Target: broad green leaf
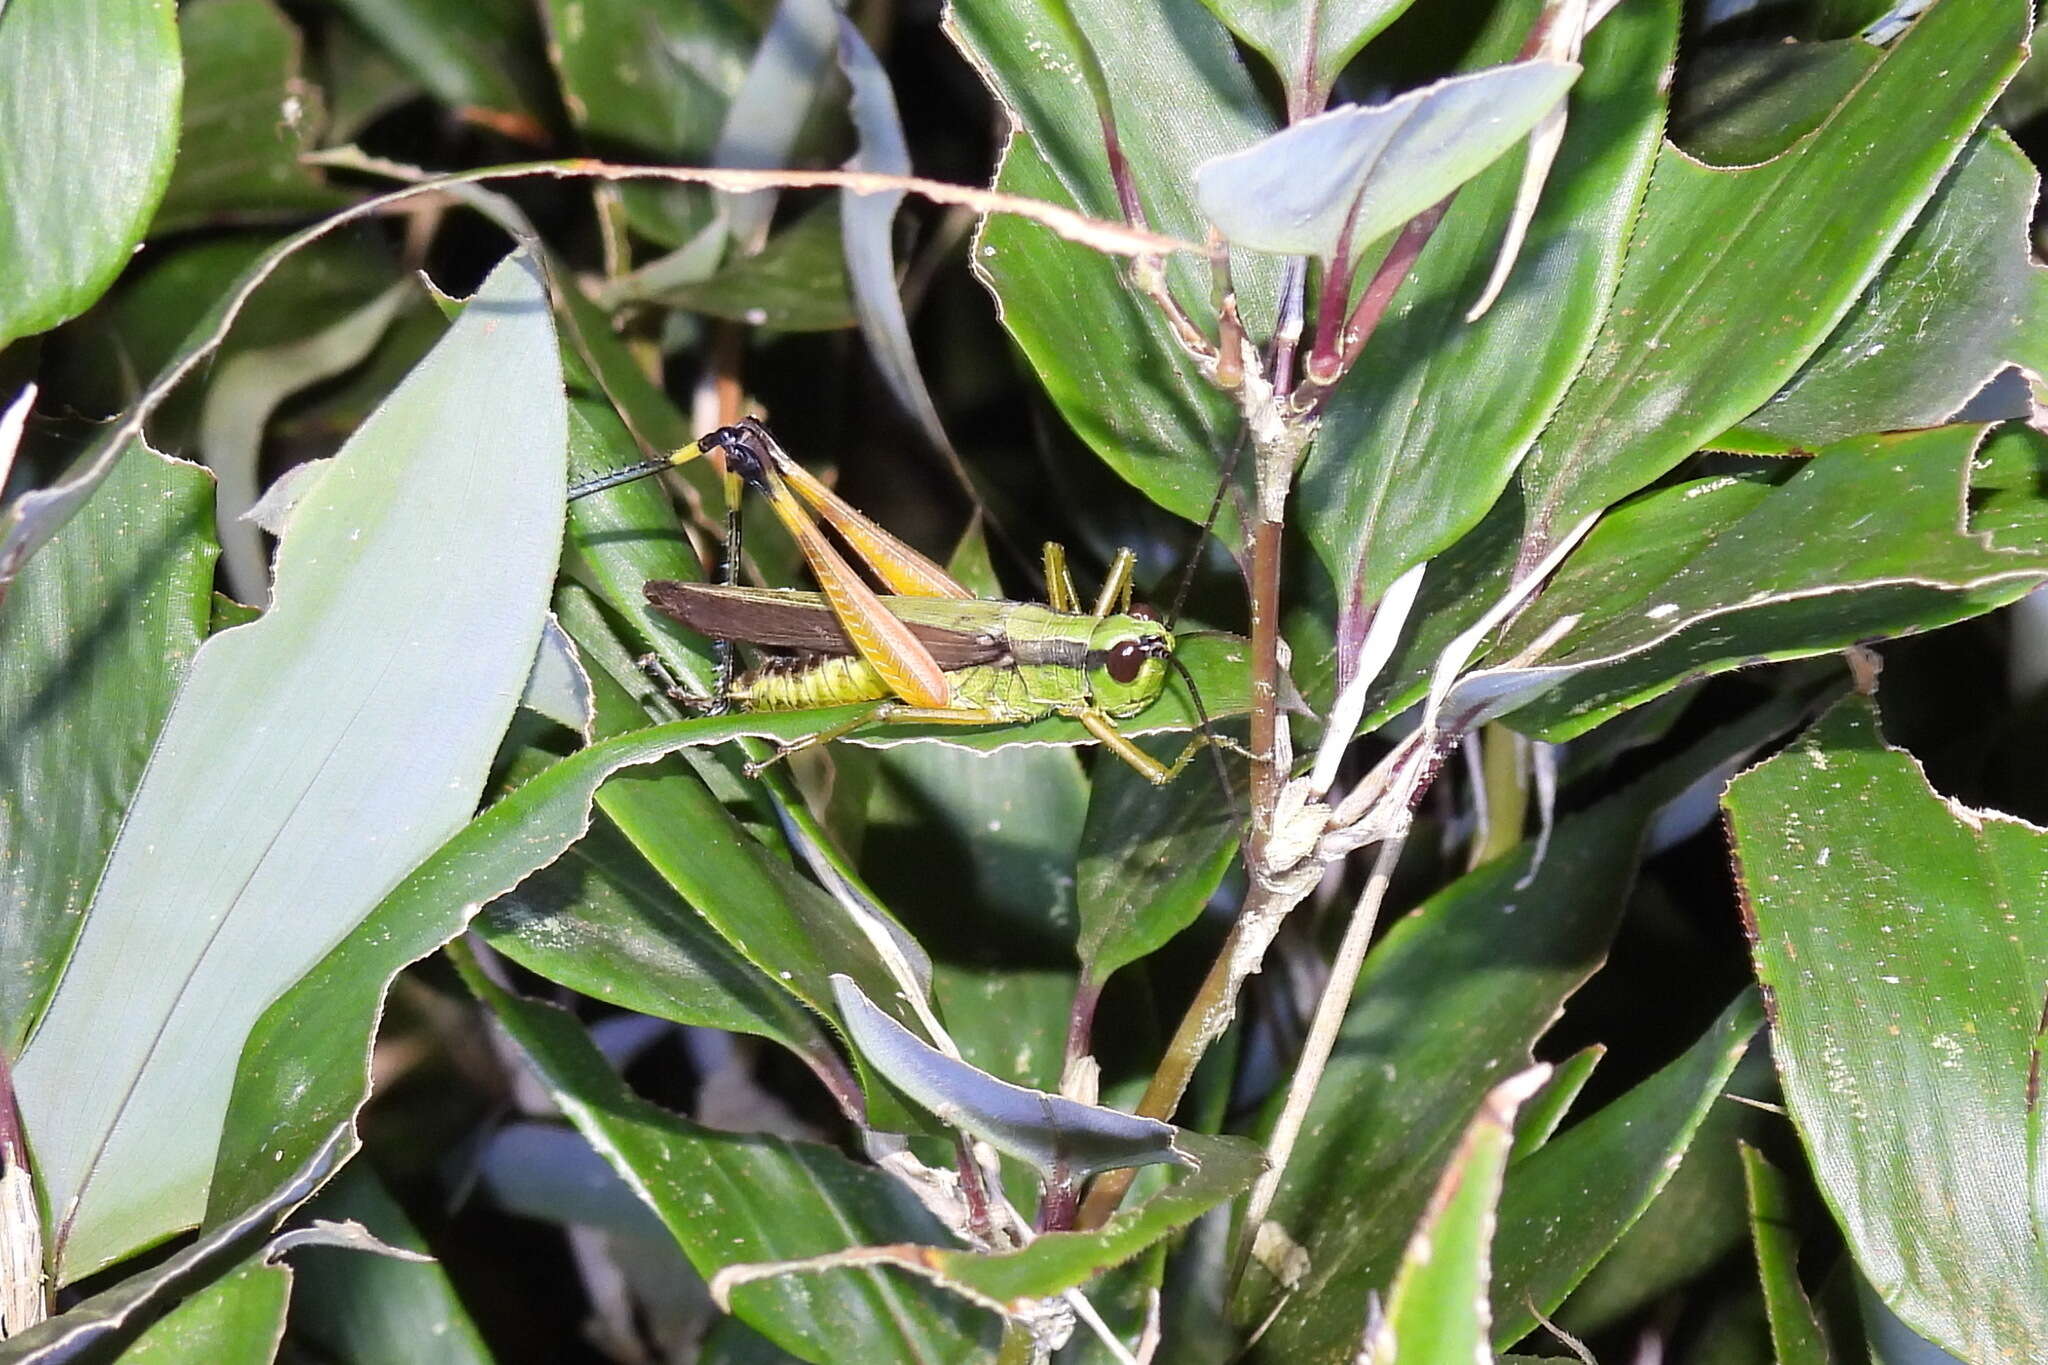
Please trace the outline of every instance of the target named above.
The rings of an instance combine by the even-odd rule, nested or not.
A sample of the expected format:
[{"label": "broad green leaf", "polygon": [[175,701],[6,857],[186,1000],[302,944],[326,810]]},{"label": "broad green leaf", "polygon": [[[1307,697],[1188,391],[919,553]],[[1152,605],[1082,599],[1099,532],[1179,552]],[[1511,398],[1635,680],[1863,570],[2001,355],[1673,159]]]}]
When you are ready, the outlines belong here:
[{"label": "broad green leaf", "polygon": [[[1463,318],[1488,279],[1517,192],[1522,158],[1510,155],[1461,190],[1364,354],[1334,391],[1300,479],[1299,517],[1327,570],[1362,603],[1375,603],[1399,574],[1468,533],[1493,504],[1586,356],[1618,279],[1628,238],[1659,143],[1664,84],[1677,34],[1677,5],[1661,0],[1618,7],[1587,39],[1562,144],[1520,260],[1500,299],[1476,324]],[[1500,6],[1473,52],[1474,62],[1507,60],[1527,33],[1534,5]]]},{"label": "broad green leaf", "polygon": [[647,5],[634,0],[546,0],[542,10],[550,38],[548,54],[558,73],[562,100],[575,126],[602,152],[649,155],[685,164],[705,162],[727,106],[745,74],[756,32],[743,7],[720,0],[685,5]]},{"label": "broad green leaf", "polygon": [[[836,0],[778,0],[719,130],[711,161],[716,166],[771,169],[789,165],[813,106],[833,68],[840,11]],[[721,196],[721,217],[741,251],[756,251],[766,234],[780,196],[777,191],[763,190]]]},{"label": "broad green leaf", "polygon": [[700,1365],[789,1365],[797,1359],[748,1326],[739,1318],[727,1316],[716,1320],[704,1338],[697,1358]]},{"label": "broad green leaf", "polygon": [[1494,1344],[1508,1347],[1538,1326],[1537,1313],[1553,1311],[1642,1214],[1665,1187],[1764,1018],[1754,993],[1744,992],[1684,1055],[1512,1167],[1500,1206],[1501,1229],[1495,1243]]},{"label": "broad green leaf", "polygon": [[[292,1308],[293,1339],[313,1343],[327,1359],[358,1365],[415,1358],[430,1344],[436,1365],[490,1365],[492,1358],[442,1265],[336,1247],[310,1247],[295,1256],[296,1283]],[[354,1221],[387,1246],[424,1255],[429,1250],[421,1234],[366,1161],[357,1161],[346,1168],[306,1211],[305,1218]]]},{"label": "broad green leaf", "polygon": [[2048,1281],[2036,1250],[2041,1219],[2041,1151],[2029,1090],[2048,969],[2048,927],[2030,910],[2048,874],[2048,837],[2012,818],[1962,807],[1933,791],[1911,756],[1883,744],[1873,703],[1854,697],[1841,703],[1792,748],[1735,781],[1725,799],[1758,974],[1772,1004],[1774,1050],[1788,1103],[1820,1187],[1865,1276],[1905,1323],[1954,1355],[1971,1360],[2029,1359],[2048,1353]]},{"label": "broad green leaf", "polygon": [[177,146],[181,72],[173,0],[10,0],[0,12],[0,260],[7,261],[6,288],[0,291],[0,344],[44,331],[80,313],[101,294],[130,258],[163,194]]},{"label": "broad green leaf", "polygon": [[261,1255],[182,1302],[119,1356],[123,1365],[269,1365],[282,1341],[294,1277],[291,1269]]},{"label": "broad green leaf", "polygon": [[357,141],[364,129],[384,115],[424,93],[419,82],[352,21],[338,15],[324,30],[321,50],[316,54],[320,75],[328,96],[328,141],[338,146]]},{"label": "broad green leaf", "polygon": [[1361,1358],[1389,1365],[1398,1360],[1457,1365],[1488,1358],[1490,1256],[1517,1108],[1548,1078],[1548,1067],[1539,1066],[1507,1079],[1488,1093],[1447,1164],[1409,1242],[1388,1293],[1384,1316],[1367,1330]]},{"label": "broad green leaf", "polygon": [[[1489,656],[1550,690],[1512,717],[1516,727],[1554,741],[1577,735],[1620,711],[1663,694],[1684,681],[1756,662],[1818,654],[1872,638],[1906,634],[1977,615],[2018,598],[2048,575],[2048,555],[1995,549],[1964,529],[1962,497],[1966,466],[1984,433],[1982,426],[1955,426],[1921,433],[1861,438],[1830,447],[1780,487],[1744,478],[1699,480],[1650,493],[1604,518]],[[1558,643],[1530,659],[1529,645],[1557,627],[1566,629]]]},{"label": "broad green leaf", "polygon": [[1799,1244],[1790,1182],[1760,1152],[1744,1143],[1740,1148],[1755,1255],[1771,1326],[1772,1343],[1779,1365],[1830,1365],[1832,1358],[1825,1333],[1800,1282],[1798,1267]]},{"label": "broad green leaf", "polygon": [[[1079,952],[1087,990],[1097,994],[1115,970],[1151,954],[1195,920],[1214,893],[1234,857],[1238,841],[1235,811],[1206,759],[1199,756],[1178,781],[1161,790],[1125,764],[1106,760],[1095,769],[1075,874],[1075,896],[1080,918]],[[1182,746],[1177,737],[1163,746],[1156,742],[1145,746],[1154,756],[1169,762]]]},{"label": "broad green leaf", "polygon": [[1179,1145],[1179,1132],[1166,1123],[1006,1082],[942,1052],[917,1037],[870,1001],[849,977],[832,978],[840,1015],[857,1050],[890,1084],[947,1125],[961,1129],[1045,1173],[1080,1176],[1111,1169],[1158,1163],[1197,1164]]},{"label": "broad green leaf", "polygon": [[[1657,809],[1732,754],[1740,754],[1784,725],[1782,714],[1748,716],[1599,806],[1560,822],[1543,861],[1530,876],[1530,844],[1461,878],[1393,926],[1368,956],[1352,1005],[1270,1216],[1307,1254],[1309,1267],[1260,1345],[1260,1360],[1347,1363],[1355,1350],[1365,1295],[1385,1289],[1444,1164],[1486,1092],[1503,1076],[1530,1064],[1532,1047],[1551,1025],[1564,1001],[1600,966],[1631,881],[1644,832]],[[1259,1322],[1279,1292],[1265,1269],[1254,1266],[1236,1308],[1240,1322]],[[1528,1166],[1570,1141],[1582,1124],[1547,1143],[1515,1169]]]},{"label": "broad green leaf", "polygon": [[17,1085],[47,1208],[62,1211],[48,1239],[63,1283],[199,1221],[241,1041],[266,1006],[344,938],[406,873],[468,819],[534,656],[558,550],[564,433],[555,347],[541,283],[529,260],[514,256],[496,270],[444,341],[358,431],[297,513],[279,554],[275,606],[257,623],[211,638],[196,657],[130,807],[64,976],[16,1068]]},{"label": "broad green leaf", "polygon": [[297,1166],[271,1165],[248,1182],[256,1197],[172,1256],[74,1305],[60,1315],[0,1343],[0,1365],[59,1365],[111,1356],[138,1335],[165,1307],[219,1279],[259,1249],[279,1223],[336,1171],[353,1141],[352,1131],[338,1127],[312,1140]]},{"label": "broad green leaf", "polygon": [[539,141],[544,132],[540,121],[550,85],[540,63],[540,34],[534,7],[518,0],[336,0],[337,5],[379,41],[380,46],[455,114],[525,141]]},{"label": "broad green leaf", "polygon": [[[1019,1251],[981,1253],[910,1244],[869,1246],[844,1262],[892,1266],[929,1279],[975,1302],[1007,1313],[1085,1285],[1098,1274],[1123,1262],[1249,1187],[1264,1164],[1258,1145],[1241,1138],[1181,1132],[1176,1139],[1191,1159],[1192,1171],[1151,1197],[1128,1205],[1095,1232],[1045,1232]],[[792,1265],[795,1258],[728,1271],[713,1292],[759,1280],[779,1282],[789,1275],[842,1269],[830,1254]]]},{"label": "broad green leaf", "polygon": [[1487,167],[1512,147],[1563,98],[1580,73],[1578,65],[1537,59],[1450,77],[1376,105],[1346,105],[1279,130],[1252,147],[1203,162],[1194,175],[1201,210],[1235,247],[1330,260],[1342,253],[1354,257]]},{"label": "broad green leaf", "polygon": [[185,71],[178,158],[149,230],[155,236],[210,222],[309,215],[347,203],[349,195],[328,185],[297,159],[315,144],[323,118],[319,89],[301,78],[302,36],[270,0],[203,0],[183,7],[179,24]]},{"label": "broad green leaf", "polygon": [[16,1057],[58,982],[125,810],[187,666],[207,631],[215,551],[210,534],[211,482],[203,471],[138,446],[122,457],[101,492],[28,567],[0,608],[0,892],[0,1052]]},{"label": "broad green leaf", "polygon": [[[987,220],[976,240],[974,264],[996,295],[1002,318],[1065,419],[1114,470],[1161,505],[1193,522],[1201,520],[1215,490],[1218,470],[1238,439],[1238,411],[1185,359],[1157,308],[1126,286],[1117,263],[1007,215]],[[1239,150],[1273,130],[1274,122],[1223,29],[1197,0],[1101,0],[1076,5],[1076,19],[1103,67],[1117,118],[1119,143],[1153,228],[1200,241],[1204,224],[1193,197],[1193,168],[1211,156]],[[948,10],[948,30],[1018,122],[997,177],[997,189],[1073,206],[1098,217],[1120,218],[1094,103],[1078,73],[1084,60],[1057,14],[1064,0],[966,0]],[[1271,326],[1279,267],[1271,257],[1242,255],[1235,262],[1235,284],[1254,333]],[[1207,269],[1183,255],[1168,262],[1168,277],[1183,305],[1201,314],[1208,296]]]},{"label": "broad green leaf", "polygon": [[1338,75],[1361,47],[1409,8],[1410,0],[1224,0],[1204,0],[1219,19],[1248,46],[1269,60],[1288,93],[1290,112],[1313,113],[1319,110]]},{"label": "broad green leaf", "polygon": [[652,870],[614,826],[602,820],[568,852],[492,903],[476,921],[473,930],[496,950],[538,974],[598,1000],[676,1022],[763,1036],[789,1047],[815,1068],[837,1066],[837,1053],[813,1016],[738,954]]},{"label": "broad green leaf", "polygon": [[1765,165],[1737,170],[1705,168],[1668,145],[1655,169],[1617,292],[1586,365],[1521,469],[1528,495],[1528,558],[1587,518],[1645,485],[1769,398],[1826,338],[1907,231],[2019,59],[2029,23],[2025,5],[2014,0],[1935,4],[1807,138]]},{"label": "broad green leaf", "polygon": [[[730,1264],[817,1255],[868,1242],[907,1238],[940,1244],[946,1235],[901,1185],[881,1172],[856,1165],[828,1148],[760,1135],[723,1133],[699,1126],[633,1096],[571,1017],[556,1008],[508,994],[466,967],[465,978],[519,1047],[558,1106],[660,1217],[699,1272],[707,1276]],[[781,1348],[809,1361],[869,1360],[943,1362],[971,1359],[994,1343],[993,1323],[956,1302],[894,1277],[860,1271],[816,1281],[782,1281],[741,1290],[733,1300],[738,1315]]]}]

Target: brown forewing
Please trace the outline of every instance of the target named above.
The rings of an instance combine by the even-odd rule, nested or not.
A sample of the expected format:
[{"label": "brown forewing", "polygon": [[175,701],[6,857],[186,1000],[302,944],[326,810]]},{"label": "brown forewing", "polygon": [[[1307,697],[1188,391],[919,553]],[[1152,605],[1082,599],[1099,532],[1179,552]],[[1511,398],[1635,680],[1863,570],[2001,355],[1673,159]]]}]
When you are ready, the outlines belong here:
[{"label": "brown forewing", "polygon": [[[823,655],[851,655],[857,651],[830,608],[816,595],[668,580],[647,581],[644,592],[651,605],[702,635],[774,649],[785,649]],[[908,628],[943,670],[1000,662],[1009,656],[1007,644],[992,634],[913,622]]]}]

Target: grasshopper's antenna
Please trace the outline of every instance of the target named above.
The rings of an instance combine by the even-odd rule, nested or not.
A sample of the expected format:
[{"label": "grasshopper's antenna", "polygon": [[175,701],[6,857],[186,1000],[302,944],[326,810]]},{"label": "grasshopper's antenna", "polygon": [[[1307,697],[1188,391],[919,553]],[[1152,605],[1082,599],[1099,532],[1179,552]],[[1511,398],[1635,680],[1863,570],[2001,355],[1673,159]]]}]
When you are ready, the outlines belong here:
[{"label": "grasshopper's antenna", "polygon": [[1170,631],[1176,625],[1188,595],[1207,540],[1219,516],[1222,504],[1231,487],[1235,469],[1245,444],[1241,435],[1221,468],[1215,494],[1184,564],[1181,576],[1164,623]]},{"label": "grasshopper's antenna", "polygon": [[599,492],[657,474],[673,467],[678,462],[672,456],[647,460],[583,480],[571,486],[567,493],[567,500],[574,501]]},{"label": "grasshopper's antenna", "polygon": [[1179,675],[1186,687],[1197,716],[1198,727],[1212,756],[1221,787],[1232,812],[1233,825],[1241,828],[1245,823],[1245,812],[1238,799],[1221,752],[1222,747],[1192,674],[1174,653],[1168,652],[1162,656]]}]

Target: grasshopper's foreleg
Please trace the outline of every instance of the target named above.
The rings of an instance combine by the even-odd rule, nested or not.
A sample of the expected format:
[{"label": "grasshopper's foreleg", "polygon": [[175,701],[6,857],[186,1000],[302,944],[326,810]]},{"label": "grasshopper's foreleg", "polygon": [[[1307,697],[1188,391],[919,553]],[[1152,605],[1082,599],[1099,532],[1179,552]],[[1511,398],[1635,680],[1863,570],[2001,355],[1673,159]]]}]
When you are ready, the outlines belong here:
[{"label": "grasshopper's foreleg", "polygon": [[1213,745],[1246,757],[1252,756],[1243,746],[1225,736],[1195,732],[1172,763],[1162,763],[1146,752],[1118,728],[1114,720],[1099,710],[1083,709],[1073,713],[1074,717],[1107,748],[1154,785],[1164,786],[1171,783],[1203,748]]},{"label": "grasshopper's foreleg", "polygon": [[744,770],[749,777],[756,777],[766,768],[797,753],[840,739],[871,724],[930,724],[972,726],[1001,724],[1016,717],[986,708],[942,708],[920,707],[901,702],[883,701],[845,721],[787,744],[778,744],[777,752],[769,758],[746,764]]}]

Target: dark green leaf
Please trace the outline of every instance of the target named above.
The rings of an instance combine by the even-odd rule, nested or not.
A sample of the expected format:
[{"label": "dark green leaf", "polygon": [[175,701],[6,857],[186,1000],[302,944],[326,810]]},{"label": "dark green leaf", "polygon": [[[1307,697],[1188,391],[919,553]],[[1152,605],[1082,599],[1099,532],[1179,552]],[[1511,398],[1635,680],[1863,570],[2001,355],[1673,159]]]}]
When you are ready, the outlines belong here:
[{"label": "dark green leaf", "polygon": [[486,943],[527,968],[595,999],[677,1022],[758,1035],[784,1044],[816,1066],[837,1064],[837,1055],[813,1015],[744,960],[662,881],[609,821],[600,821],[573,849],[488,907],[473,927]]},{"label": "dark green leaf", "polygon": [[[827,1148],[764,1136],[716,1132],[661,1110],[632,1095],[571,1017],[555,1008],[507,994],[467,967],[464,976],[510,1034],[565,1113],[660,1216],[699,1272],[707,1276],[730,1264],[820,1255],[861,1243],[906,1238],[939,1243],[946,1235],[900,1184],[880,1172],[856,1165]],[[872,1271],[857,1271],[816,1282],[782,1281],[741,1290],[734,1298],[738,1314],[772,1342],[804,1359],[945,1362],[969,1359],[993,1340],[992,1323],[955,1302]]]},{"label": "dark green leaf", "polygon": [[1551,1312],[1635,1222],[1665,1186],[1763,1020],[1759,1001],[1746,991],[1690,1050],[1621,1098],[1576,1125],[1512,1168],[1500,1208],[1501,1230],[1495,1246],[1494,1344],[1508,1347],[1537,1326],[1536,1311]]},{"label": "dark green leaf", "polygon": [[1763,42],[1710,45],[1698,53],[1673,99],[1671,135],[1674,144],[1709,164],[1724,166],[1756,165],[1782,153],[1796,141],[1814,132],[1882,57],[1882,49],[1858,38],[1823,42]]},{"label": "dark green leaf", "polygon": [[349,196],[325,183],[297,159],[315,142],[323,117],[319,90],[300,77],[301,37],[270,0],[202,0],[183,7],[179,23],[185,68],[184,95],[176,165],[150,228],[152,236],[217,221],[310,214],[346,203]]},{"label": "dark green leaf", "polygon": [[[430,1344],[436,1365],[490,1365],[492,1358],[442,1266],[339,1247],[309,1247],[294,1257],[297,1281],[292,1308],[293,1337],[315,1343],[328,1358],[351,1365],[416,1358]],[[367,1163],[359,1160],[346,1168],[305,1213],[308,1218],[354,1221],[388,1246],[423,1254],[429,1250],[418,1230]]]},{"label": "dark green leaf", "polygon": [[541,282],[529,258],[511,257],[496,270],[439,347],[359,430],[298,512],[280,553],[276,604],[258,623],[211,638],[196,657],[131,805],[60,986],[15,1069],[18,1090],[48,1208],[66,1212],[48,1240],[65,1283],[199,1220],[241,1041],[264,1008],[359,923],[406,873],[468,819],[534,657],[558,552],[564,432],[555,344]]},{"label": "dark green leaf", "polygon": [[1744,420],[1739,430],[1809,449],[1864,432],[1935,426],[1949,420],[2009,362],[2042,371],[2048,361],[2048,273],[2033,264],[2027,238],[2039,178],[2020,150],[2002,133],[1989,129],[1972,140],[1923,215],[1858,303],[1816,355],[1761,409]]},{"label": "dark green leaf", "polygon": [[1204,0],[1233,33],[1271,62],[1288,93],[1290,110],[1312,111],[1318,108],[1347,63],[1364,44],[1407,10],[1413,0],[1314,0],[1306,5],[1293,0]]},{"label": "dark green leaf", "polygon": [[[996,293],[1003,319],[1067,420],[1111,467],[1163,506],[1190,520],[1201,520],[1215,489],[1218,468],[1238,439],[1238,411],[1183,356],[1157,309],[1123,284],[1118,264],[1009,215],[988,219],[976,242],[975,264]],[[1211,156],[1241,150],[1275,127],[1222,27],[1197,0],[1114,0],[1085,6],[1077,19],[1105,70],[1121,145],[1153,228],[1200,240],[1203,222],[1193,199],[1193,168]],[[1067,8],[1058,1],[971,0],[951,8],[950,31],[1019,122],[998,175],[997,189],[1075,206],[1097,217],[1121,217],[1092,98],[1077,73],[1084,60],[1055,11]],[[1270,326],[1277,286],[1277,261],[1248,255],[1236,262],[1236,283],[1254,330]],[[1180,256],[1169,263],[1169,278],[1187,307],[1207,298],[1207,278],[1199,263]]]},{"label": "dark green leaf", "polygon": [[[1960,497],[1966,468],[1984,428],[1961,426],[1849,441],[1828,449],[1779,488],[1759,480],[1704,479],[1647,494],[1605,518],[1490,654],[1551,689],[1514,715],[1512,725],[1551,740],[1568,738],[1690,679],[1759,661],[1814,655],[1875,637],[1905,634],[1977,615],[2022,595],[2048,575],[2048,558],[2036,551],[1998,551],[1964,530]],[[1562,628],[1559,642],[1529,659],[1531,642]]]},{"label": "dark green leaf", "polygon": [[1548,1068],[1538,1067],[1512,1077],[1489,1092],[1448,1162],[1412,1235],[1388,1293],[1384,1316],[1365,1333],[1365,1348],[1371,1359],[1390,1362],[1402,1358],[1455,1362],[1487,1359],[1490,1318],[1488,1291],[1490,1258],[1517,1107],[1548,1077]]},{"label": "dark green leaf", "polygon": [[0,1001],[0,1052],[16,1057],[58,981],[129,800],[186,669],[207,629],[215,551],[211,537],[211,484],[201,470],[136,447],[121,459],[97,498],[30,564],[0,609],[0,850]]},{"label": "dark green leaf", "polygon": [[173,0],[11,0],[0,12],[0,260],[7,261],[7,287],[0,291],[0,344],[46,330],[80,313],[96,299],[128,261],[164,191],[177,145],[181,72]]},{"label": "dark green leaf", "polygon": [[703,313],[772,330],[795,331],[835,330],[853,326],[855,319],[847,278],[838,203],[827,201],[769,239],[760,253],[739,257],[708,279],[657,292],[652,296],[667,306]]},{"label": "dark green leaf", "polygon": [[[1462,189],[1379,328],[1364,358],[1334,391],[1302,475],[1299,516],[1327,570],[1363,603],[1376,602],[1398,575],[1468,532],[1495,501],[1585,358],[1620,273],[1628,236],[1659,142],[1662,91],[1677,36],[1677,5],[1666,1],[1618,7],[1588,38],[1561,148],[1514,274],[1494,307],[1475,324],[1464,320],[1489,276],[1519,185],[1522,158],[1510,156]],[[1500,6],[1475,49],[1475,62],[1507,60],[1520,48],[1535,9],[1533,3]]]},{"label": "dark green leaf", "polygon": [[294,1279],[291,1269],[260,1256],[192,1296],[146,1332],[119,1357],[123,1365],[266,1365],[273,1360],[284,1333],[286,1312]]},{"label": "dark green leaf", "polygon": [[2038,1254],[2041,1160],[2031,1087],[2048,961],[2048,922],[2030,911],[2048,874],[2048,841],[2030,825],[1947,801],[1931,788],[1910,755],[1885,746],[1869,699],[1844,700],[1791,749],[1735,781],[1726,800],[1759,977],[1773,1006],[1773,1045],[1788,1102],[1820,1186],[1864,1273],[1886,1302],[1915,1330],[1964,1359],[2028,1358],[2048,1354],[2048,1286]]},{"label": "dark green leaf", "polygon": [[2027,27],[2026,6],[2013,0],[1935,6],[1880,57],[1870,73],[1809,137],[1766,165],[1739,170],[1712,170],[1667,148],[1655,170],[1617,293],[1585,368],[1522,467],[1531,548],[1545,549],[1588,517],[1642,487],[1767,399],[1824,340],[1907,230],[2020,58]]},{"label": "dark green leaf", "polygon": [[[1097,992],[1114,971],[1159,949],[1200,914],[1235,856],[1238,840],[1233,807],[1203,758],[1165,789],[1156,787],[1133,769],[1106,758],[1095,770],[1075,875],[1080,924],[1078,950],[1088,988]],[[1147,745],[1154,756],[1170,761],[1181,745],[1177,737],[1166,746]]]},{"label": "dark green leaf", "polygon": [[540,63],[539,27],[533,7],[520,0],[336,0],[336,4],[378,40],[380,45],[453,112],[526,141],[536,141],[544,131],[540,123],[549,83]]},{"label": "dark green leaf", "polygon": [[1514,1144],[1510,1154],[1510,1161],[1518,1162],[1536,1152],[1553,1137],[1607,1050],[1604,1045],[1595,1044],[1580,1050],[1553,1067],[1543,1086],[1524,1103],[1518,1117]]},{"label": "dark green leaf", "polygon": [[1745,1144],[1740,1147],[1755,1254],[1771,1326],[1772,1345],[1779,1365],[1830,1365],[1832,1358],[1826,1335],[1800,1282],[1798,1270],[1799,1243],[1790,1184],[1757,1150]]}]

